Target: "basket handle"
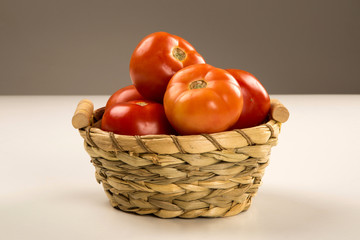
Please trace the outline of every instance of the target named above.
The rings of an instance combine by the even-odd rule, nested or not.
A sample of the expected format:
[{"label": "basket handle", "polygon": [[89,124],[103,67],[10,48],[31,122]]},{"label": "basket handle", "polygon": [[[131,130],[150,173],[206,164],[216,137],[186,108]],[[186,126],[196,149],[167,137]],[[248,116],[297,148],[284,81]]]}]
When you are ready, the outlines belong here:
[{"label": "basket handle", "polygon": [[[91,118],[93,114],[94,108],[94,106],[90,99],[82,99],[78,104],[75,112],[72,118],[72,123],[73,127],[77,129],[84,128],[91,125]],[[290,115],[288,110],[279,100],[275,99],[271,99],[270,117],[274,120],[283,123],[287,121]],[[104,107],[98,110],[101,110],[103,114]]]},{"label": "basket handle", "polygon": [[288,120],[289,116],[290,115],[288,110],[279,100],[275,99],[271,99],[270,101],[271,105],[270,112],[270,116],[272,119],[282,123],[286,122]]},{"label": "basket handle", "polygon": [[78,104],[74,114],[72,118],[72,123],[73,127],[77,129],[84,128],[91,125],[91,118],[93,114],[94,106],[91,100],[86,99],[82,99]]}]

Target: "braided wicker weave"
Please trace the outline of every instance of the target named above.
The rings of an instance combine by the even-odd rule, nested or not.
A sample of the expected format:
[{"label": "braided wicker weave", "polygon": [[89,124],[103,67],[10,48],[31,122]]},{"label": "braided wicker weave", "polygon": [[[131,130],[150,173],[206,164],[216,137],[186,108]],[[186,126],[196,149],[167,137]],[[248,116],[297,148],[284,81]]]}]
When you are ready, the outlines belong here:
[{"label": "braided wicker weave", "polygon": [[235,215],[249,208],[252,198],[256,193],[260,185],[265,168],[268,164],[271,148],[276,145],[280,129],[281,123],[270,118],[267,123],[251,128],[209,134],[184,136],[162,135],[133,136],[119,135],[103,131],[93,125],[78,129],[84,140],[85,149],[91,157],[91,161],[95,167],[97,181],[102,184],[112,206],[123,211],[141,214],[153,214],[162,218],[226,217]]}]

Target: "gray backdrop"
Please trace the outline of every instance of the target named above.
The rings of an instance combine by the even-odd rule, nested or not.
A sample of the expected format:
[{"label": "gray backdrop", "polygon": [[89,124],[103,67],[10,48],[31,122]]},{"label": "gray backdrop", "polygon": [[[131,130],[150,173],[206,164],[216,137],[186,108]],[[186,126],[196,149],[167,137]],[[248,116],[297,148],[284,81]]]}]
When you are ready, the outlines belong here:
[{"label": "gray backdrop", "polygon": [[148,1],[143,0],[121,1],[109,0],[105,1],[75,0],[68,1],[40,0],[25,1],[9,0],[0,0],[0,94],[110,94],[120,88],[131,84],[128,70],[129,60],[133,50],[141,39],[152,32],[164,31],[183,37],[195,46],[209,64],[222,68],[238,68],[246,70],[258,77],[270,94],[337,93],[360,94],[360,1],[342,0],[288,0],[238,1],[234,0],[208,1],[185,0],[169,1],[164,0]]}]

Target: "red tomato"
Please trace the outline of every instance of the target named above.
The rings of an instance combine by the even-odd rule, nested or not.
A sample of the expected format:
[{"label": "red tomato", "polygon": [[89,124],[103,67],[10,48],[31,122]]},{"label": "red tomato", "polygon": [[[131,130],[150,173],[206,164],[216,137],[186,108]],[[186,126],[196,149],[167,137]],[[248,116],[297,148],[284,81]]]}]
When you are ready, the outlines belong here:
[{"label": "red tomato", "polygon": [[144,100],[144,97],[142,97],[133,84],[120,89],[113,94],[112,95],[108,100],[106,106],[106,108],[110,107],[112,105],[117,104],[115,103],[125,102],[133,100]]},{"label": "red tomato", "polygon": [[242,109],[243,101],[239,84],[228,72],[222,69],[216,68],[207,64],[197,64],[185,68],[179,71],[173,76],[168,85],[164,98],[164,106],[166,115],[172,125],[179,134],[196,134],[220,132],[226,130],[234,124],[238,119]]},{"label": "red tomato", "polygon": [[177,36],[164,32],[157,32],[149,35],[142,40],[135,49],[131,57],[130,64],[130,76],[139,93],[147,99],[162,102],[165,91],[168,83],[171,78],[176,72],[184,67],[194,64],[201,63],[206,63],[202,57],[189,42]]},{"label": "red tomato", "polygon": [[142,135],[165,134],[171,134],[175,133],[165,115],[163,105],[158,103],[146,100],[136,100],[134,101],[124,102],[113,105],[106,109],[102,119],[101,128],[102,130],[124,135]]},{"label": "red tomato", "polygon": [[232,69],[226,69],[237,81],[241,87],[241,91],[243,96],[244,102],[242,112],[239,119],[231,129],[238,129],[251,127],[259,125],[263,123],[267,117],[268,113],[270,109],[270,99],[268,94],[266,90],[256,77],[250,73],[242,70]]}]

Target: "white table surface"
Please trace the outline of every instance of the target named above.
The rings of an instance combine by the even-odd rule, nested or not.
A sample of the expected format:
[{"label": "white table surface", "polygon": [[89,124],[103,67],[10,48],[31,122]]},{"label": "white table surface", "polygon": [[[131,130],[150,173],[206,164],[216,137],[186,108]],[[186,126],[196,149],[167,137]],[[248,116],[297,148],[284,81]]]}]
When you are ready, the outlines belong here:
[{"label": "white table surface", "polygon": [[154,239],[158,240],[165,239],[304,239],[359,239],[360,229],[360,95],[273,95],[288,107],[291,115],[289,121],[283,125],[278,145],[272,149],[270,164],[267,168],[262,185],[249,210],[233,217],[212,219],[164,219],[148,216],[140,216],[119,211],[110,206],[101,186],[95,181],[94,170],[89,157],[83,148],[83,140],[71,125],[71,117],[79,100],[86,97],[94,102],[96,108],[105,105],[108,96],[0,96],[0,157],[1,161],[0,188],[0,239]]}]

